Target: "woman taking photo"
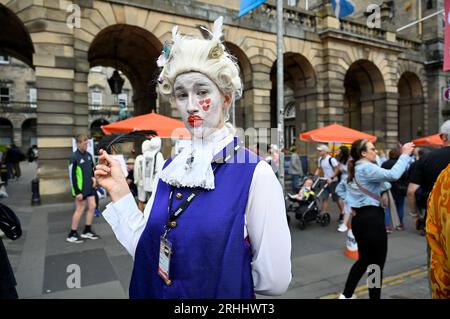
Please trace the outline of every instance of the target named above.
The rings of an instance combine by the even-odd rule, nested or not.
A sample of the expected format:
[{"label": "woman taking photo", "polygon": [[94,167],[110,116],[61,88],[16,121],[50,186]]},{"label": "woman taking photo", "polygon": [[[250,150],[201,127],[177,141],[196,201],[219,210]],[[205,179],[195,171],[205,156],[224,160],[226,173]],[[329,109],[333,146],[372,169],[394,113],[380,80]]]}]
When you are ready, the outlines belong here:
[{"label": "woman taking photo", "polygon": [[381,205],[380,189],[390,188],[383,184],[400,178],[407,168],[414,149],[414,143],[407,143],[402,146],[401,155],[395,165],[389,170],[383,169],[376,164],[376,150],[373,144],[366,139],[356,141],[352,144],[351,153],[352,160],[348,162],[348,179],[346,199],[354,211],[354,216],[352,220],[352,229],[359,249],[359,259],[352,267],[348,276],[343,293],[340,295],[340,299],[356,298],[354,292],[359,281],[370,266],[377,265],[379,272],[379,287],[369,288],[369,299],[380,299],[381,293],[382,274],[387,254],[387,235],[385,227],[384,210]]},{"label": "woman taking photo", "polygon": [[255,294],[278,295],[285,292],[291,279],[291,240],[286,218],[283,191],[269,164],[243,147],[235,135],[235,129],[227,122],[229,109],[242,92],[242,85],[236,60],[226,51],[222,41],[222,16],[214,24],[210,40],[179,35],[176,26],[172,32],[172,43],[165,45],[157,63],[162,69],[158,81],[159,92],[168,97],[176,106],[187,129],[191,132],[192,140],[177,156],[167,161],[158,178],[156,187],[142,215],[137,207],[118,163],[102,150],[95,174],[100,185],[110,193],[113,203],[109,205],[103,214],[120,242],[134,258],[134,266],[129,290],[130,298],[168,298],[172,299],[199,298],[254,298]]}]

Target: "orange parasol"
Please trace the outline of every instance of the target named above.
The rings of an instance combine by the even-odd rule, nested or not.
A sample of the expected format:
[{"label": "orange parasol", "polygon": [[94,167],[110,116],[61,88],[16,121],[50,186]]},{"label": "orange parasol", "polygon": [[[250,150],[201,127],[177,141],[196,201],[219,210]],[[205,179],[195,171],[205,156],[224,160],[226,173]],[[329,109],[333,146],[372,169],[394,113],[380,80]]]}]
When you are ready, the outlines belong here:
[{"label": "orange parasol", "polygon": [[413,143],[418,146],[423,146],[438,147],[443,146],[443,142],[440,137],[440,134],[436,134],[434,135],[429,136],[421,138],[420,138],[413,140]]},{"label": "orange parasol", "polygon": [[156,131],[159,137],[166,138],[176,137],[177,138],[190,138],[191,135],[184,125],[182,121],[172,118],[155,113],[150,113],[148,114],[142,115],[130,118],[117,122],[101,126],[101,128],[105,134],[122,133],[145,130],[152,130]]},{"label": "orange parasol", "polygon": [[301,140],[308,141],[326,143],[352,143],[359,139],[368,139],[372,142],[376,142],[377,138],[378,137],[365,133],[337,124],[332,124],[327,126],[306,132],[300,134],[299,136]]}]

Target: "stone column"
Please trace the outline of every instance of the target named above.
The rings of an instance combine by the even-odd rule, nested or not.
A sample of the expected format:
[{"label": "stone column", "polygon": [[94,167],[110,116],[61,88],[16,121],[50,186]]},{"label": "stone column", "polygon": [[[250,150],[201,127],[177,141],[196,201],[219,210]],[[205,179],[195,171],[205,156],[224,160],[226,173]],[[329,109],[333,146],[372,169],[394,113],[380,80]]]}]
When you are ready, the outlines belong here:
[{"label": "stone column", "polygon": [[75,72],[73,67],[74,63],[73,37],[69,28],[61,27],[60,32],[49,32],[32,34],[36,52],[33,56],[33,62],[35,66],[36,84],[38,94],[37,99],[37,135],[40,154],[38,170],[37,174],[40,178],[40,191],[43,203],[49,201],[53,198],[60,200],[64,198],[70,198],[69,188],[68,159],[72,151],[72,138],[74,131],[74,84]]},{"label": "stone column", "polygon": [[18,148],[22,147],[22,128],[20,127],[15,127],[14,125],[13,132],[13,142]]},{"label": "stone column", "polygon": [[250,118],[254,128],[270,128],[271,124],[270,117],[270,96],[272,85],[270,74],[270,67],[265,65],[255,63],[257,64],[253,64],[253,89],[251,90],[253,95],[253,111],[248,110],[247,115]]}]

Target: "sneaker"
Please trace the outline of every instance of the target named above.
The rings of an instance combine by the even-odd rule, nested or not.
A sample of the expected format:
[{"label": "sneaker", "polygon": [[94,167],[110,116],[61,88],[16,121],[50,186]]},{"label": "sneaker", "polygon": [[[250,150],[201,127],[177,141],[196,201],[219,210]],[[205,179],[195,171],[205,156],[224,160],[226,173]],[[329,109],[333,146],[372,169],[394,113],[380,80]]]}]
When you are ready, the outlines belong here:
[{"label": "sneaker", "polygon": [[390,227],[392,226],[386,226],[386,233],[388,233],[389,234],[393,232],[392,228]]},{"label": "sneaker", "polygon": [[401,224],[395,228],[397,229],[395,230],[399,231],[403,231],[404,229],[404,228],[403,224]]},{"label": "sneaker", "polygon": [[101,237],[98,236],[98,235],[91,231],[89,232],[83,232],[81,236],[83,238],[88,239],[95,240]]},{"label": "sneaker", "polygon": [[342,225],[341,223],[337,229],[339,232],[345,232],[349,229],[348,228],[343,222]]},{"label": "sneaker", "polygon": [[66,239],[66,241],[72,243],[82,243],[84,242],[80,237],[78,233],[73,233],[75,234],[69,235]]},{"label": "sneaker", "polygon": [[346,295],[340,294],[339,298],[337,299],[357,299],[357,295],[353,294],[352,297],[348,298],[344,296]]}]

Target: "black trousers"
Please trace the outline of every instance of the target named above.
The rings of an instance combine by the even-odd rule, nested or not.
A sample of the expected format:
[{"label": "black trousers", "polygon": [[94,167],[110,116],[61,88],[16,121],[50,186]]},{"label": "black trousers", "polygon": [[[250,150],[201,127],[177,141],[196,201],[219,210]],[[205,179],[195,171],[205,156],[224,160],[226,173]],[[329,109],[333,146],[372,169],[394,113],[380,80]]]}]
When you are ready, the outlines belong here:
[{"label": "black trousers", "polygon": [[380,299],[381,293],[381,286],[383,275],[383,270],[386,259],[387,251],[387,235],[385,227],[385,214],[383,208],[375,206],[367,206],[355,209],[356,213],[352,220],[352,230],[358,246],[359,258],[352,267],[348,276],[343,294],[348,298],[352,296],[357,285],[361,278],[365,273],[370,265],[375,265],[379,266],[379,273],[380,277],[378,278],[380,285],[377,287],[369,288],[369,295],[370,299]]}]

